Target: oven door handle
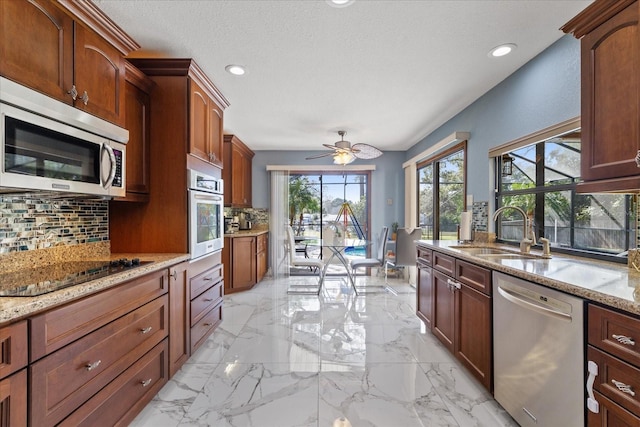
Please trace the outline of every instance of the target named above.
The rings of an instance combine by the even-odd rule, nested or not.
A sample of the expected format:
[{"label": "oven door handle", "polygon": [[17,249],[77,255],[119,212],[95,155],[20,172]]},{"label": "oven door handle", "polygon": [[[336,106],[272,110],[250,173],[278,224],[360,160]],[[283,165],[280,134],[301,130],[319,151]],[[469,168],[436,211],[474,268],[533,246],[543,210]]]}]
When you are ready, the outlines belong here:
[{"label": "oven door handle", "polygon": [[206,193],[192,190],[194,199],[198,200],[215,201],[221,201],[223,200],[222,196]]}]

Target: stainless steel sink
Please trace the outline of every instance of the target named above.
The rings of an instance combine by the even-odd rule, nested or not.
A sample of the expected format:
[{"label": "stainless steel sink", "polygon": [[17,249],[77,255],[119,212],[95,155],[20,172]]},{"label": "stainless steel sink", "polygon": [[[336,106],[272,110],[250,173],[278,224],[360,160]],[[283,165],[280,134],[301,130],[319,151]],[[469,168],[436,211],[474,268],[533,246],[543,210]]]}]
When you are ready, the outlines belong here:
[{"label": "stainless steel sink", "polygon": [[467,254],[474,255],[486,255],[509,254],[517,254],[516,252],[505,249],[495,248],[491,247],[469,246],[450,246],[451,249],[456,249]]}]

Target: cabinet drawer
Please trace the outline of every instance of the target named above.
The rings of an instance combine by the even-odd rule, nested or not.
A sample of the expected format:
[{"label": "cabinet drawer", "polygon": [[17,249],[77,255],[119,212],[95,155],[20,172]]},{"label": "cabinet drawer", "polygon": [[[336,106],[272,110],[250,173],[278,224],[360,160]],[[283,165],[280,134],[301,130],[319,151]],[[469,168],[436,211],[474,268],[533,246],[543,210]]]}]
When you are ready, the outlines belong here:
[{"label": "cabinet drawer", "polygon": [[26,320],[1,328],[0,331],[0,378],[3,378],[26,366],[28,361],[28,341],[27,322]]},{"label": "cabinet drawer", "polygon": [[27,370],[24,369],[0,381],[0,426],[5,427],[27,427],[27,404],[28,400],[27,393]]},{"label": "cabinet drawer", "polygon": [[212,285],[222,281],[223,277],[223,266],[224,265],[220,264],[190,279],[190,298],[193,299],[211,287]]},{"label": "cabinet drawer", "polygon": [[167,339],[165,339],[83,405],[60,424],[62,426],[97,426],[101,425],[126,426],[168,381],[168,348]]},{"label": "cabinet drawer", "polygon": [[640,419],[605,397],[596,391],[595,390],[594,395],[599,404],[599,413],[594,413],[590,411],[587,411],[587,426],[592,427],[600,426],[615,427],[636,427],[640,425]]},{"label": "cabinet drawer", "polygon": [[31,335],[30,361],[34,361],[64,346],[154,299],[168,292],[168,271],[165,269],[143,276],[83,299],[35,316],[30,319]]},{"label": "cabinet drawer", "polygon": [[194,326],[207,312],[209,310],[221,302],[223,297],[223,283],[221,281],[191,301],[191,326]]},{"label": "cabinet drawer", "polygon": [[640,319],[591,304],[588,309],[588,343],[614,355],[627,362],[640,367]]},{"label": "cabinet drawer", "polygon": [[165,295],[110,323],[70,345],[52,354],[30,366],[30,388],[32,390],[31,423],[38,426],[53,425],[62,420],[126,369],[133,363],[167,336],[167,312],[168,296]]},{"label": "cabinet drawer", "polygon": [[491,280],[491,271],[468,262],[457,259],[456,262],[456,279],[465,284],[487,295],[491,295],[492,291]]},{"label": "cabinet drawer", "polygon": [[432,262],[433,268],[434,268],[454,278],[455,272],[455,258],[438,252],[433,252]]},{"label": "cabinet drawer", "polygon": [[418,246],[417,251],[417,259],[421,261],[423,265],[431,265],[432,263],[432,250],[423,248]]},{"label": "cabinet drawer", "polygon": [[206,339],[222,320],[222,304],[220,304],[204,315],[201,320],[196,323],[191,329],[191,353],[193,353]]},{"label": "cabinet drawer", "polygon": [[[594,388],[599,392],[616,403],[635,414],[636,416],[640,416],[640,369],[622,361],[615,357],[609,355],[589,345],[587,353],[588,360],[595,362],[598,366],[598,375],[594,384]],[[626,392],[622,391],[621,388],[629,390]]]}]

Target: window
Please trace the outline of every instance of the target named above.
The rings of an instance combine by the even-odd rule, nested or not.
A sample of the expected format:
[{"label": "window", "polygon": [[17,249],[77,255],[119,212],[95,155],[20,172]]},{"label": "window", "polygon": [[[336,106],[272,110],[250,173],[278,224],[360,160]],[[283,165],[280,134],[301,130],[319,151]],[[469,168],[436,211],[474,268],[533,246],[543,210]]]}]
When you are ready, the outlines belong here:
[{"label": "window", "polygon": [[461,214],[465,208],[465,173],[466,143],[462,143],[435,157],[422,162],[417,165],[418,177],[418,214],[419,224],[422,229],[422,238],[440,240],[457,239],[457,230]]},{"label": "window", "polygon": [[339,173],[309,173],[301,174],[291,173],[289,177],[289,220],[297,235],[303,235],[309,237],[321,237],[322,227],[337,220],[346,223],[346,232],[355,237],[363,233],[363,238],[369,237],[369,205],[368,200],[370,172],[341,172]]},{"label": "window", "polygon": [[[511,159],[513,163],[511,175],[502,174],[498,178],[498,186],[496,206],[514,205],[523,208],[533,222],[536,235],[548,238],[553,246],[573,251],[584,251],[602,254],[615,254],[626,251],[630,246],[634,247],[636,231],[632,196],[620,194],[578,194],[575,189],[580,179],[580,155],[581,149],[580,130],[570,132],[509,152],[507,156],[496,156],[496,171],[502,171],[503,161]],[[522,237],[522,218],[514,211],[508,210],[501,214],[497,233],[499,239],[505,241],[520,241]]]}]

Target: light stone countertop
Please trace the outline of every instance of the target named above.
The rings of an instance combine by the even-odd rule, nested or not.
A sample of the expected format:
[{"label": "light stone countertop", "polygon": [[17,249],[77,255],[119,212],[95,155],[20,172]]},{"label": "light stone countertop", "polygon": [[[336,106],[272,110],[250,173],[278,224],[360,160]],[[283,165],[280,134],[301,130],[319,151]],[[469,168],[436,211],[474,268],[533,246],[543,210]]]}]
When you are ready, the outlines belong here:
[{"label": "light stone countertop", "polygon": [[108,260],[126,258],[138,258],[142,261],[154,261],[147,264],[111,275],[38,296],[30,297],[0,297],[0,325],[18,320],[48,309],[97,292],[149,273],[163,269],[189,259],[189,254],[172,254],[168,253],[154,254],[137,253],[133,254],[120,254],[114,253],[104,259]]},{"label": "light stone countertop", "polygon": [[[632,313],[640,315],[640,273],[627,267],[627,265],[554,253],[552,248],[552,259],[532,258],[484,258],[468,254],[451,246],[481,246],[503,248],[518,252],[517,247],[495,244],[461,244],[456,241],[449,241],[419,240],[418,244],[474,263],[479,265],[571,294]],[[532,254],[540,255],[539,251],[533,250]]]},{"label": "light stone countertop", "polygon": [[234,238],[239,237],[254,237],[263,234],[267,233],[270,231],[267,229],[252,229],[250,230],[241,230],[234,233],[232,233],[224,234],[224,237]]}]

